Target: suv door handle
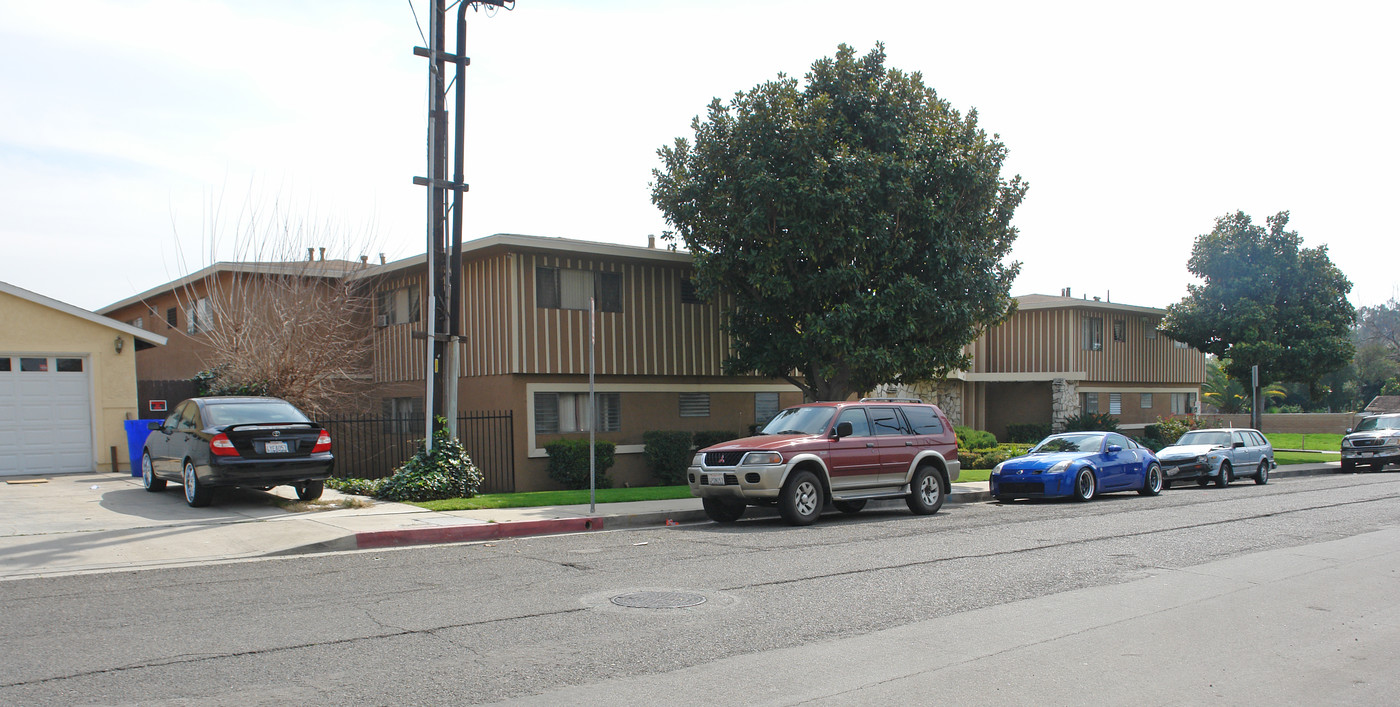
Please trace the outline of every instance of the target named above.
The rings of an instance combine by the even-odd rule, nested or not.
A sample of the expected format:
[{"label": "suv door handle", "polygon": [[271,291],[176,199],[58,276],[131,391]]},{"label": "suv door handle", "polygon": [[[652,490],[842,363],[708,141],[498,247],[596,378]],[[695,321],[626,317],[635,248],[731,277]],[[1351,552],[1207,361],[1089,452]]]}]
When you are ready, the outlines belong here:
[{"label": "suv door handle", "polygon": [[905,443],[906,446],[914,446],[914,442],[912,441],[908,441],[908,439]]},{"label": "suv door handle", "polygon": [[866,448],[874,448],[875,444],[872,442],[867,442],[866,444]]}]

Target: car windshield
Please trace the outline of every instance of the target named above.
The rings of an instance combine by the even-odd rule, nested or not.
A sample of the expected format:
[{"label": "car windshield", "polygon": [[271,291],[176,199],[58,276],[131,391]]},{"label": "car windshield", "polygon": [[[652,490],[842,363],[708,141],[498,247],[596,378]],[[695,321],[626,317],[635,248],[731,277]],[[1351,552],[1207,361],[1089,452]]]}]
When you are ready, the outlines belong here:
[{"label": "car windshield", "polygon": [[1193,431],[1185,434],[1175,443],[1179,446],[1203,445],[1230,446],[1230,433],[1221,431]]},{"label": "car windshield", "polygon": [[835,412],[835,408],[829,407],[796,407],[783,410],[771,421],[766,425],[760,433],[766,435],[789,434],[801,434],[816,435],[824,432]]},{"label": "car windshield", "polygon": [[1356,426],[1355,431],[1369,431],[1381,429],[1400,429],[1400,417],[1389,416],[1383,417],[1378,417],[1363,418]]},{"label": "car windshield", "polygon": [[225,402],[205,402],[205,421],[211,426],[223,427],[228,425],[271,422],[309,422],[308,418],[288,402],[277,400],[265,401]]},{"label": "car windshield", "polygon": [[1046,438],[1029,453],[1034,454],[1060,452],[1091,452],[1096,453],[1100,451],[1104,434],[1066,434]]}]

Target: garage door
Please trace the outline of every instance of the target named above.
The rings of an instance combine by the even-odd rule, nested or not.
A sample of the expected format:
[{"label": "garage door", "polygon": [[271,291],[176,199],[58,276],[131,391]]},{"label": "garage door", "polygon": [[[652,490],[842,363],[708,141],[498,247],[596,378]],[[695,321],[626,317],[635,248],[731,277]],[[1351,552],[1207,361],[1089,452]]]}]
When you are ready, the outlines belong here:
[{"label": "garage door", "polygon": [[0,476],[94,471],[93,461],[89,373],[86,359],[79,357],[47,356],[35,354],[17,355],[0,353]]}]

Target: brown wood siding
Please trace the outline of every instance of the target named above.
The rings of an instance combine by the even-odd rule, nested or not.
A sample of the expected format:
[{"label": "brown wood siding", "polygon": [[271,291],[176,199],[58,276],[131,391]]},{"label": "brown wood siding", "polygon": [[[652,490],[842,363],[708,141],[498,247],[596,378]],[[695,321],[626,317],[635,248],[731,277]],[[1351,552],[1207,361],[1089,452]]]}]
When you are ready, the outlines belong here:
[{"label": "brown wood siding", "polygon": [[419,287],[419,321],[379,327],[375,325],[373,340],[373,379],[375,383],[417,380],[425,379],[426,357],[425,340],[412,338],[413,331],[426,331],[428,294],[424,285],[426,278],[424,273],[418,272],[377,281],[374,295],[377,301],[378,293],[411,286]]},{"label": "brown wood siding", "polygon": [[[1148,328],[1159,325],[1160,317],[1131,312],[1075,307],[1018,311],[1009,321],[986,332],[969,348],[974,358],[972,373],[1047,373],[1084,371],[1088,381],[1135,383],[1200,383],[1205,381],[1205,356],[1195,349],[1179,349],[1162,333],[1154,339],[1147,339]],[[1081,341],[1081,326],[1084,317],[1100,317],[1103,322],[1103,350],[1084,350]],[[1113,341],[1114,320],[1125,322],[1125,341]]]},{"label": "brown wood siding", "polygon": [[535,277],[536,267],[544,267],[620,273],[622,280],[622,312],[597,312],[595,370],[598,375],[666,375],[721,376],[721,363],[732,342],[720,330],[720,309],[718,304],[685,304],[680,301],[680,280],[690,272],[684,267],[529,253],[515,255],[513,276],[499,280],[514,289],[521,326],[520,349],[510,371],[514,373],[545,374],[586,374],[588,370],[588,311],[537,307]]},{"label": "brown wood siding", "polygon": [[469,377],[502,375],[513,372],[511,358],[513,347],[511,323],[511,255],[500,256],[464,262],[461,293],[464,318],[463,330],[464,340],[460,345],[461,375]]}]

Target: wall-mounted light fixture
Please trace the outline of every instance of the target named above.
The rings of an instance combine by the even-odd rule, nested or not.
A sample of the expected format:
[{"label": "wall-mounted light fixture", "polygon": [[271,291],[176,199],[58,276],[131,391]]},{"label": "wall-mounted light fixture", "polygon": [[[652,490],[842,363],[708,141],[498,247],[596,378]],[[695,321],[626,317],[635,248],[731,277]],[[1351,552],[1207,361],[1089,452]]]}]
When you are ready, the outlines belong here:
[{"label": "wall-mounted light fixture", "polygon": [[121,353],[124,347],[124,339],[119,336],[114,341],[114,348],[116,353],[119,354]]}]

